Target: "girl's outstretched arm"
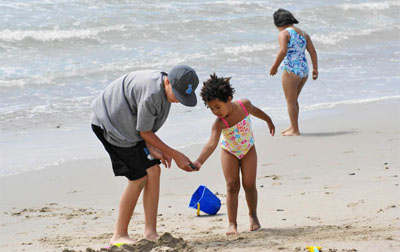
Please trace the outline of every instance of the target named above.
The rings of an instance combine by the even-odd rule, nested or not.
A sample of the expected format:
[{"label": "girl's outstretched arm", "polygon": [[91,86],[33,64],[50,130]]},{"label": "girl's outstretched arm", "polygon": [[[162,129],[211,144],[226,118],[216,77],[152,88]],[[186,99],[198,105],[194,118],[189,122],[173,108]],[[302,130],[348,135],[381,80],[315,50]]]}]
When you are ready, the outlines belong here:
[{"label": "girl's outstretched arm", "polygon": [[212,129],[211,135],[208,141],[203,148],[201,153],[197,159],[197,160],[193,163],[196,167],[198,171],[202,165],[209,157],[213,152],[215,149],[219,141],[221,132],[223,125],[221,120],[217,118],[213,124]]},{"label": "girl's outstretched arm", "polygon": [[250,114],[256,117],[265,121],[268,125],[270,132],[271,136],[274,136],[275,132],[275,127],[273,123],[271,118],[263,111],[257,107],[252,104],[248,99],[241,99],[242,102],[249,114]]},{"label": "girl's outstretched arm", "polygon": [[280,31],[278,36],[278,40],[280,48],[278,53],[276,57],[275,63],[273,65],[270,70],[270,75],[274,76],[277,73],[278,69],[279,66],[286,55],[287,53],[287,45],[289,38],[289,33],[285,30],[281,31]]},{"label": "girl's outstretched arm", "polygon": [[315,81],[318,77],[318,64],[317,53],[310,37],[307,33],[306,36],[307,42],[307,46],[306,48],[310,55],[313,67],[312,74],[313,81],[314,79]]}]

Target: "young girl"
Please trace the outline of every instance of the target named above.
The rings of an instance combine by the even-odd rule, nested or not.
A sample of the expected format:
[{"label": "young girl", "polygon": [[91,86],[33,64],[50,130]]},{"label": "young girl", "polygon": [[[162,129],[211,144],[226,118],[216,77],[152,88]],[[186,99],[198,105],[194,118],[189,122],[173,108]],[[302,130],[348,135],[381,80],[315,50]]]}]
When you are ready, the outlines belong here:
[{"label": "young girl", "polygon": [[278,54],[274,63],[270,70],[270,75],[274,76],[277,72],[278,67],[281,63],[283,61],[281,69],[285,70],[282,75],[282,85],[286,99],[291,126],[282,132],[282,135],[287,136],[295,136],[300,135],[298,123],[299,111],[298,97],[307,79],[309,70],[305,53],[306,48],[311,57],[313,67],[312,74],[313,81],[318,78],[318,71],[317,54],[309,35],[293,25],[299,23],[289,11],[282,9],[278,9],[273,16],[275,25],[279,31],[278,39],[280,47]]},{"label": "young girl", "polygon": [[239,173],[242,173],[242,184],[245,191],[246,199],[249,210],[250,224],[250,231],[254,231],[260,229],[260,224],[257,215],[257,197],[256,180],[257,156],[252,132],[250,114],[265,121],[268,125],[270,133],[273,137],[275,131],[275,127],[270,117],[246,99],[232,101],[234,90],[229,83],[230,78],[217,77],[214,73],[203,85],[200,95],[205,103],[217,117],[212,127],[212,132],[207,144],[204,147],[199,157],[194,163],[196,169],[200,169],[201,165],[205,162],[215,149],[222,133],[222,140],[220,144],[222,149],[221,154],[221,161],[224,175],[226,180],[227,192],[227,197],[226,202],[229,221],[229,229],[226,235],[237,234],[237,220],[238,198],[240,187],[240,178]]}]

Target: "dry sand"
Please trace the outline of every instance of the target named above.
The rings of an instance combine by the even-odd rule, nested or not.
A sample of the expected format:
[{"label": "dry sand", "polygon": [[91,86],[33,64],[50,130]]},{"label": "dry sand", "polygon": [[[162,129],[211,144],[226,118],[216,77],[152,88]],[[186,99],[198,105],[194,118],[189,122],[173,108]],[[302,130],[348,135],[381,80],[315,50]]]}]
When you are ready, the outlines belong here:
[{"label": "dry sand", "polygon": [[[227,226],[225,202],[225,183],[220,166],[218,149],[198,173],[185,173],[174,166],[169,170],[163,168],[158,223],[160,238],[154,242],[142,240],[144,221],[142,204],[138,204],[130,226],[130,235],[139,241],[136,245],[110,250],[105,249],[111,236],[116,218],[119,198],[126,183],[124,178],[113,178],[108,159],[72,161],[43,170],[0,178],[1,208],[0,251],[252,251],[305,251],[307,245],[322,246],[323,251],[400,251],[400,99],[394,99],[379,102],[341,105],[331,109],[304,114],[301,123],[303,136],[297,137],[268,136],[267,126],[254,129],[258,159],[258,167],[259,217],[262,227],[258,232],[248,232],[248,216],[243,190],[240,195],[238,219],[239,235],[227,237],[225,233]],[[196,215],[196,211],[187,207],[192,193],[201,184],[205,185],[218,195],[224,204],[216,216]],[[192,160],[196,158],[202,146],[195,145],[183,150]],[[278,125],[277,130],[283,130],[285,125]]]}]

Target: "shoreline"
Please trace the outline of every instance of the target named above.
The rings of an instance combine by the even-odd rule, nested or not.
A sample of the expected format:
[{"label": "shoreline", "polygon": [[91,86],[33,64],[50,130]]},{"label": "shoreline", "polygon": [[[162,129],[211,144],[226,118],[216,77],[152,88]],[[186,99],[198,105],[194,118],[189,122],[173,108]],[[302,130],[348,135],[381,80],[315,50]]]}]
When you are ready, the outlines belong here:
[{"label": "shoreline", "polygon": [[[0,171],[0,178],[22,174],[28,172],[33,172],[45,169],[50,169],[71,161],[78,160],[90,160],[104,158],[108,158],[91,131],[89,122],[84,124],[63,125],[59,124],[55,126],[47,128],[18,129],[14,131],[6,130],[1,133],[2,145],[7,145],[7,148],[3,148],[1,154],[3,157],[1,165],[3,167]],[[311,106],[304,106],[300,120],[308,120],[329,114],[336,114],[341,112],[341,107],[349,105],[358,105],[384,102],[384,103],[400,100],[400,96],[392,96],[358,100],[349,100],[337,102],[316,104]],[[201,141],[187,144],[186,140],[179,140],[179,134],[174,133],[175,124],[167,122],[166,126],[160,129],[159,134],[161,139],[175,148],[182,150],[206,143],[210,129],[210,125],[205,122],[201,125],[202,129],[202,134],[195,137]],[[275,120],[272,118],[278,129],[276,134],[280,134],[279,127],[286,128],[284,125],[288,124],[289,118]],[[256,118],[253,122],[253,127],[255,131],[262,131],[265,124],[260,120]],[[212,122],[213,118],[210,114],[207,122]],[[16,155],[23,157],[23,159],[15,159]],[[287,113],[285,109],[282,113],[287,117]],[[187,132],[188,136],[193,133]],[[276,107],[271,110],[275,112]],[[33,165],[36,168],[29,168]],[[267,109],[263,109],[268,113]]]},{"label": "shoreline", "polygon": [[[302,251],[308,244],[338,251],[400,251],[399,181],[400,169],[400,117],[400,98],[361,104],[347,104],[336,106],[331,113],[314,113],[301,119],[302,137],[283,137],[279,135],[280,123],[275,137],[270,137],[266,126],[253,128],[258,156],[257,188],[259,195],[259,218],[263,228],[256,232],[247,232],[248,224],[247,208],[242,189],[239,198],[239,235],[226,238],[227,218],[224,202],[218,215],[196,217],[196,211],[188,207],[191,195],[199,185],[204,184],[225,202],[225,183],[220,166],[218,147],[198,173],[185,173],[173,165],[170,170],[162,168],[158,226],[160,235],[168,231],[175,237],[182,237],[194,251],[239,251],[245,248],[262,251]],[[99,249],[105,246],[112,234],[120,195],[125,185],[125,179],[113,177],[108,158],[69,161],[50,168],[0,178],[1,203],[1,250],[12,251],[59,251],[63,249],[84,250],[88,247]],[[129,231],[134,238],[140,240],[142,236],[144,219],[142,205],[139,200]],[[192,159],[196,159],[203,144],[195,144],[181,150]]]}]

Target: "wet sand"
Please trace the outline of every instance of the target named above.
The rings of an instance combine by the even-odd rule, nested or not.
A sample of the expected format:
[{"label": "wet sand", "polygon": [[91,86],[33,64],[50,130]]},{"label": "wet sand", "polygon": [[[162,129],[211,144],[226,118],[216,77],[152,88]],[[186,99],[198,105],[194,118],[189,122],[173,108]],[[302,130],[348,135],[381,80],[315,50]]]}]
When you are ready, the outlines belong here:
[{"label": "wet sand", "polygon": [[[277,136],[269,137],[267,127],[254,129],[258,160],[257,186],[259,195],[258,213],[262,228],[255,232],[248,232],[249,223],[243,189],[240,194],[238,220],[239,235],[226,237],[225,233],[228,227],[225,203],[225,183],[220,166],[218,148],[198,173],[185,173],[174,166],[170,169],[162,169],[161,190],[158,223],[160,238],[154,242],[143,240],[144,217],[141,201],[137,206],[129,229],[131,236],[139,242],[133,246],[119,249],[122,251],[214,251],[306,251],[305,247],[310,245],[323,247],[323,251],[400,251],[400,156],[400,99],[358,104],[340,105],[334,108],[305,114],[301,121],[302,137],[283,137],[278,134],[288,125],[277,125]],[[81,160],[68,162],[41,170],[0,178],[1,204],[0,251],[85,251],[90,248],[94,251],[105,251],[116,221],[118,201],[126,182],[124,178],[113,178],[109,160],[105,157],[97,160]],[[218,195],[223,204],[217,215],[209,216],[203,213],[197,218],[196,210],[188,208],[191,195],[199,185],[205,185]],[[181,150],[191,158],[195,160],[203,145],[194,145]]]}]

